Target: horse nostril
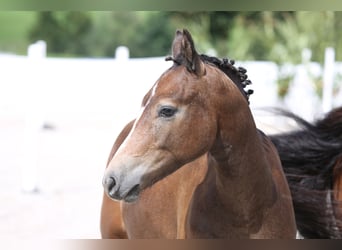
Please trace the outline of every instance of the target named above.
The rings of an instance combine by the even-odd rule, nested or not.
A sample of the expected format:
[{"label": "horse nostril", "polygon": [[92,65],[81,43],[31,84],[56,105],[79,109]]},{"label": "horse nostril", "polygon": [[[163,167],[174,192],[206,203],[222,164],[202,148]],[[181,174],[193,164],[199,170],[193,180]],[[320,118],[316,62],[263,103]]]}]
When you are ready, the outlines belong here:
[{"label": "horse nostril", "polygon": [[105,178],[103,182],[103,186],[107,189],[108,192],[114,188],[116,184],[116,181],[114,177],[110,176],[110,177]]}]

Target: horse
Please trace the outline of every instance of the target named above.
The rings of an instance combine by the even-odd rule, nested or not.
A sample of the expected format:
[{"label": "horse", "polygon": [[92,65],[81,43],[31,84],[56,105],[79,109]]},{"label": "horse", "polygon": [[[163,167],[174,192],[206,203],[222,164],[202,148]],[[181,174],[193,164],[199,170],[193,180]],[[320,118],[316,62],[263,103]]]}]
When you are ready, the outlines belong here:
[{"label": "horse", "polygon": [[[216,61],[197,53],[192,37],[188,30],[177,30],[172,45],[172,56],[166,59],[173,61],[173,65],[162,74],[143,99],[140,112],[137,117],[126,125],[114,143],[103,178],[104,193],[101,212],[101,234],[103,238],[166,238],[170,239],[199,238],[296,238],[296,225],[290,190],[287,183],[276,148],[265,134],[257,129],[248,102],[248,95],[252,92],[243,90],[248,81],[243,68],[237,69],[228,65],[227,60]],[[234,83],[228,75],[236,79]]]},{"label": "horse", "polygon": [[301,235],[306,238],[342,238],[342,128],[342,106],[332,110],[319,119],[311,123],[288,111],[282,110],[273,110],[278,114],[292,119],[299,125],[297,129],[289,132],[272,135],[269,137],[277,149],[281,160],[284,171],[290,186],[298,229]]}]

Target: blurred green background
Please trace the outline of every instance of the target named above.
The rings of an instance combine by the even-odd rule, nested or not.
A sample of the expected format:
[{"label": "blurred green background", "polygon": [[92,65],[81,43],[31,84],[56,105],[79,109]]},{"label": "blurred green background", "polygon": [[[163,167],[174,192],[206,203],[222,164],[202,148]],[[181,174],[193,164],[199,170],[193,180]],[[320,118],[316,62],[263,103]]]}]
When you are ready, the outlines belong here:
[{"label": "blurred green background", "polygon": [[336,60],[341,61],[342,57],[342,12],[326,11],[290,11],[274,12],[270,11],[254,12],[180,12],[158,11],[94,11],[86,12],[64,11],[43,12],[13,11],[1,11],[0,16],[0,52],[20,54],[26,54],[28,44],[40,40],[45,40],[47,44],[48,55],[62,57],[114,57],[115,47],[122,45],[129,47],[131,57],[141,57],[164,56],[170,53],[171,42],[177,28],[188,28],[196,41],[199,52],[212,54],[223,57],[233,58],[239,60],[269,60],[281,64],[285,62],[297,63],[301,61],[301,51],[305,48],[312,49],[312,61],[323,62],[325,47],[334,47],[336,52]]}]

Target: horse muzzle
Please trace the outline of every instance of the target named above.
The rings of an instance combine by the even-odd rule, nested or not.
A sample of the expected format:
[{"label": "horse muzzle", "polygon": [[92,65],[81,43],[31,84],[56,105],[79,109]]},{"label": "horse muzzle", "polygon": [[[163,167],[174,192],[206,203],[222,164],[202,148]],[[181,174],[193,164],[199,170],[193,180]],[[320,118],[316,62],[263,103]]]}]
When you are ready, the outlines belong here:
[{"label": "horse muzzle", "polygon": [[126,202],[133,202],[137,200],[139,196],[140,192],[140,184],[125,185],[121,185],[116,177],[112,175],[105,175],[102,182],[104,189],[105,193],[112,199],[118,201],[123,200]]}]

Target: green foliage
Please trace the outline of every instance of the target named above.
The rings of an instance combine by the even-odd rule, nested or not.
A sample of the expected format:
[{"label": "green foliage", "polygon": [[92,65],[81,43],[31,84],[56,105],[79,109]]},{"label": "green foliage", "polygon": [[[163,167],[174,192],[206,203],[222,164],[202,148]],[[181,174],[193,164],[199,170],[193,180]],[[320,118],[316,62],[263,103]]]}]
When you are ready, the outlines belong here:
[{"label": "green foliage", "polygon": [[301,53],[304,48],[308,48],[313,52],[312,57],[313,61],[323,62],[324,52],[325,48],[330,46],[336,48],[337,56],[338,61],[342,59],[341,51],[342,25],[342,16],[341,12],[324,11],[325,12],[310,12],[301,11],[297,12],[261,12],[260,19],[253,22],[248,21],[244,16],[240,15],[235,19],[235,23],[229,39],[227,43],[229,50],[235,58],[254,60],[268,60],[273,61],[279,64],[288,63],[301,63]]},{"label": "green foliage", "polygon": [[48,45],[48,52],[55,54],[69,54],[77,56],[98,57],[113,57],[116,47],[123,45],[129,47],[131,57],[142,57],[166,55],[169,51],[175,28],[168,22],[168,15],[164,12],[110,12],[39,12],[37,22],[31,33],[30,37],[32,41],[42,39],[46,41]]},{"label": "green foliage", "polygon": [[176,28],[188,28],[196,41],[199,52],[206,53],[243,60],[269,60],[280,64],[301,62],[301,53],[304,48],[309,48],[312,52],[312,60],[322,62],[325,48],[329,46],[335,47],[337,60],[342,60],[342,12],[325,11],[317,12],[307,12],[303,11],[293,12],[273,12],[269,11],[257,12],[139,12],[128,11],[122,12],[102,11],[86,12],[61,11],[57,12],[0,12],[0,22],[8,25],[0,25],[0,50],[25,53],[28,43],[43,39],[47,42],[48,53],[62,56],[113,57],[117,46],[124,45],[130,48],[130,57],[163,56],[170,53],[171,42]]},{"label": "green foliage", "polygon": [[128,47],[130,48],[132,56],[139,57],[153,56],[157,56],[166,55],[170,53],[171,44],[170,43],[173,39],[175,28],[169,21],[167,14],[162,12],[152,13],[146,17],[145,23],[139,23],[137,31],[145,35],[140,37],[137,33],[132,36]]},{"label": "green foliage", "polygon": [[48,44],[47,48],[49,53],[56,53],[81,55],[86,52],[86,46],[84,40],[90,30],[91,26],[91,19],[88,13],[84,12],[40,12],[38,15],[37,21],[35,25],[31,31],[29,37],[32,42],[39,40],[45,40]]},{"label": "green foliage", "polygon": [[131,57],[145,57],[166,55],[170,49],[170,41],[172,41],[174,33],[174,27],[169,23],[165,12],[107,12],[105,13],[93,12],[94,22],[94,26],[90,33],[87,41],[89,54],[93,56],[104,56],[113,57],[116,47],[123,45],[129,48]]},{"label": "green foliage", "polygon": [[28,31],[33,24],[35,20],[35,12],[19,11],[0,11],[0,52],[9,52],[21,54],[25,54],[27,51],[27,46],[29,42],[28,39]]},{"label": "green foliage", "polygon": [[111,12],[108,11],[104,12],[91,12],[92,19],[93,23],[92,27],[86,39],[87,48],[88,56],[101,57],[113,57],[116,47],[121,45],[128,46],[131,39],[136,31],[138,23],[142,21],[142,17],[135,12]]}]

